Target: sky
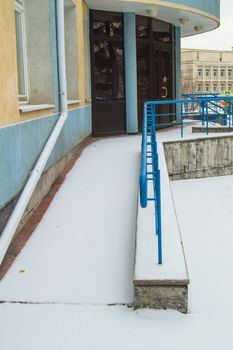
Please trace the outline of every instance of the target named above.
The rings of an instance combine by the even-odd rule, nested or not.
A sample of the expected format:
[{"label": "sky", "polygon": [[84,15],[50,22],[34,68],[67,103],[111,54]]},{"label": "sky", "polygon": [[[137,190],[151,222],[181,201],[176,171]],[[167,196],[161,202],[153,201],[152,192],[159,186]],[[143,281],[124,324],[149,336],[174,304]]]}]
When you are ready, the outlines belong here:
[{"label": "sky", "polygon": [[203,49],[226,50],[230,50],[233,46],[233,0],[221,0],[221,20],[220,27],[210,32],[203,34],[196,35],[192,37],[182,39],[181,46],[182,44],[182,48],[199,48]]}]

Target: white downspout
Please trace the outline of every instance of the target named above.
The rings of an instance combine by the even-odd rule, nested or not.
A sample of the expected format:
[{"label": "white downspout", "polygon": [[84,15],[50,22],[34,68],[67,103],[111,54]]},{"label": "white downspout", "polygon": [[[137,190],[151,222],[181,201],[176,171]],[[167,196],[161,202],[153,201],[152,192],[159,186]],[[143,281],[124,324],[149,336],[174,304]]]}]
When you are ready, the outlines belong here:
[{"label": "white downspout", "polygon": [[0,265],[1,265],[9,246],[14,236],[18,226],[31,197],[40,178],[48,160],[52,152],[67,118],[67,94],[66,75],[65,52],[64,18],[64,0],[57,0],[56,3],[57,29],[58,51],[58,60],[59,82],[60,90],[59,94],[60,96],[60,116],[33,170],[12,213],[10,218],[5,227],[0,238]]}]

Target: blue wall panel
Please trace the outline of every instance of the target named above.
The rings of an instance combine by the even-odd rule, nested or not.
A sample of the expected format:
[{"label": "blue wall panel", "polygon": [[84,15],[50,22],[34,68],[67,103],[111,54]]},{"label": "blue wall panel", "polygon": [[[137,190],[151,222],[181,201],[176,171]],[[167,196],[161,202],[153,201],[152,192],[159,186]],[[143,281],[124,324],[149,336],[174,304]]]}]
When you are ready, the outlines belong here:
[{"label": "blue wall panel", "polygon": [[17,126],[0,129],[0,153],[1,157],[0,164],[0,205],[4,204],[10,199],[9,194],[17,193],[20,189],[21,179],[21,171],[22,173],[21,164],[21,158],[19,154],[20,146],[20,129],[18,125]]},{"label": "blue wall panel", "polygon": [[[1,156],[0,165],[0,208],[6,205],[23,187],[28,177],[30,171],[33,167],[58,119],[58,115],[54,115],[24,122],[6,127],[0,128],[0,152]],[[91,106],[85,107],[69,111],[68,118],[51,155],[46,166],[46,170],[68,152],[71,150],[91,134]]]}]

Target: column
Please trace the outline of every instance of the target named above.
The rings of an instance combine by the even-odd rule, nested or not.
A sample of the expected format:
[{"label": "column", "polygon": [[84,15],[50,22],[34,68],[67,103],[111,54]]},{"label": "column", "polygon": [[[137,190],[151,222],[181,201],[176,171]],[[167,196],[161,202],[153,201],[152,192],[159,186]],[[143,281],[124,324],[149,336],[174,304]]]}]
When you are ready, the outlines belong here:
[{"label": "column", "polygon": [[134,13],[124,13],[124,31],[125,53],[125,76],[126,98],[126,129],[127,133],[138,133],[138,118],[137,95],[137,67],[136,44],[136,19]]},{"label": "column", "polygon": [[[181,97],[181,36],[180,27],[176,27],[175,30],[175,69],[174,76],[176,80],[175,89],[175,93],[176,99],[180,99]],[[180,104],[177,104],[177,111],[176,109],[177,117],[177,122],[180,122],[181,120],[181,108]]]}]

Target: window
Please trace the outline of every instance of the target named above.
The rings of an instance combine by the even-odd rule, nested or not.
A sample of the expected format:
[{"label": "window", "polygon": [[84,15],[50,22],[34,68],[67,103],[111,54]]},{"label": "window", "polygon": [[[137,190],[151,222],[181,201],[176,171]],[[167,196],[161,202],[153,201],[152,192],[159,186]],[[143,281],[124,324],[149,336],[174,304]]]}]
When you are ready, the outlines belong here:
[{"label": "window", "polygon": [[198,68],[197,73],[198,77],[201,78],[202,76],[202,68]]},{"label": "window", "polygon": [[205,72],[206,77],[209,77],[210,73],[209,75],[210,72],[208,68]]},{"label": "window", "polygon": [[222,93],[225,89],[225,85],[224,84],[220,84],[220,89]]},{"label": "window", "polygon": [[213,77],[216,78],[217,78],[217,69],[215,69],[217,68],[213,69]]},{"label": "window", "polygon": [[19,1],[15,1],[15,16],[16,38],[16,43],[17,57],[18,79],[18,85],[19,97],[20,101],[26,101],[28,97],[27,71],[26,56],[26,50],[25,27],[25,22],[24,15],[23,0]]},{"label": "window", "polygon": [[213,91],[216,92],[217,90],[217,85],[215,83],[213,86]]},{"label": "window", "polygon": [[52,77],[52,58],[51,51],[55,44],[54,42],[51,42],[50,33],[50,23],[49,12],[48,0],[38,0],[34,1],[24,0],[14,0],[15,8],[16,39],[17,49],[18,82],[19,96],[20,101],[28,102],[32,105],[53,104]]},{"label": "window", "polygon": [[229,69],[228,72],[228,77],[231,78],[232,76],[232,69]]},{"label": "window", "polygon": [[67,87],[67,96],[69,102],[77,102],[79,97],[78,88],[78,76],[79,78],[78,69],[78,65],[77,38],[77,34],[76,11],[76,6],[68,1],[64,1],[64,13],[65,35],[65,49],[66,65]]},{"label": "window", "polygon": [[198,91],[199,92],[203,91],[202,90],[202,85],[200,84],[197,85]]},{"label": "window", "polygon": [[223,69],[221,69],[220,74],[221,77],[224,77],[225,75],[225,70]]},{"label": "window", "polygon": [[206,92],[209,92],[209,86],[208,83],[205,87]]}]

